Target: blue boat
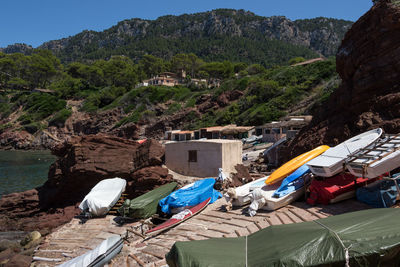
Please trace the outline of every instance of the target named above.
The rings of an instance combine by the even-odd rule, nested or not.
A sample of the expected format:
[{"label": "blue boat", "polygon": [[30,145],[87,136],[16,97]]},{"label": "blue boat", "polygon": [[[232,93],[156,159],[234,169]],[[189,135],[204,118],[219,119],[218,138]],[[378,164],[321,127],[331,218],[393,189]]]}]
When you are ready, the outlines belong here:
[{"label": "blue boat", "polygon": [[295,171],[293,173],[283,180],[279,188],[274,192],[273,197],[278,198],[280,198],[293,192],[304,186],[304,179],[298,179],[300,178],[304,175],[308,173],[310,173],[310,171],[309,167],[305,164],[304,164]]},{"label": "blue boat", "polygon": [[185,208],[189,208],[195,206],[209,198],[211,198],[210,204],[214,202],[219,198],[222,197],[222,194],[214,189],[215,179],[213,178],[207,178],[202,180],[197,181],[190,186],[187,186],[171,193],[171,194],[164,198],[159,201],[159,203],[162,212],[169,214],[178,212]]}]

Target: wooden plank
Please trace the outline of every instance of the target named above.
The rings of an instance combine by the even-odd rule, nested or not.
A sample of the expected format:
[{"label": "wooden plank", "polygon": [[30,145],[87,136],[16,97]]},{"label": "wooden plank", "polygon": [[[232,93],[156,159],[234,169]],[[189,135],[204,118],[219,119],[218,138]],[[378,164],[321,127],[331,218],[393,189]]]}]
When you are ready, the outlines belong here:
[{"label": "wooden plank", "polygon": [[256,221],[257,227],[258,225],[260,229],[263,229],[271,225],[268,221],[267,218],[263,218],[263,219],[257,222]]},{"label": "wooden plank", "polygon": [[164,259],[164,255],[168,252],[168,249],[158,247],[153,245],[150,245],[145,248],[141,250],[141,252],[146,254],[151,255],[160,259]]},{"label": "wooden plank", "polygon": [[277,212],[276,214],[278,218],[279,218],[283,225],[284,224],[290,224],[294,222],[284,213],[282,212]]},{"label": "wooden plank", "polygon": [[309,212],[303,209],[293,209],[289,211],[293,212],[297,217],[298,217],[302,219],[304,221],[311,221],[319,218]]},{"label": "wooden plank", "polygon": [[247,224],[246,228],[250,234],[256,232],[260,230],[255,223],[253,223],[248,225]]},{"label": "wooden plank", "polygon": [[305,221],[300,217],[296,215],[298,214],[293,213],[291,209],[287,209],[289,210],[285,211],[285,214],[295,223],[299,223]]}]

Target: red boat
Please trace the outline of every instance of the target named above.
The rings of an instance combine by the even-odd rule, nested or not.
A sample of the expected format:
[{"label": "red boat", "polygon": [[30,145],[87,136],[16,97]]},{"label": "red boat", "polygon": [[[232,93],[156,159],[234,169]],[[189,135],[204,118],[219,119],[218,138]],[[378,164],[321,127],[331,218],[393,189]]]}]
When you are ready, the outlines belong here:
[{"label": "red boat", "polygon": [[211,200],[211,198],[209,198],[197,205],[189,209],[186,209],[182,211],[177,214],[173,215],[170,219],[163,223],[147,231],[146,234],[159,232],[164,231],[177,225],[181,223],[195,215],[200,212],[208,205]]},{"label": "red boat", "polygon": [[364,186],[376,180],[377,179],[357,178],[351,174],[347,173],[342,173],[330,178],[321,181],[313,180],[309,188],[310,194],[307,199],[307,203],[313,205],[318,203],[323,204],[328,204],[337,202],[354,197],[356,189],[360,187]]}]

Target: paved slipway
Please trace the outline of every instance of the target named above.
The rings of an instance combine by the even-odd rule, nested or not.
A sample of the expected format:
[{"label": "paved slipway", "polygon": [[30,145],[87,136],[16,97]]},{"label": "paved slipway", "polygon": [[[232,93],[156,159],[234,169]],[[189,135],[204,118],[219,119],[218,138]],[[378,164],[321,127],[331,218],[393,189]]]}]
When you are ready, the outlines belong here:
[{"label": "paved slipway", "polygon": [[74,257],[78,256],[95,247],[112,234],[129,235],[120,254],[111,261],[108,266],[166,266],[165,255],[176,241],[185,241],[198,240],[219,237],[235,237],[248,235],[264,228],[274,225],[304,222],[348,212],[362,210],[370,207],[354,200],[350,200],[326,206],[310,206],[301,201],[272,212],[258,212],[256,216],[250,217],[243,214],[244,209],[238,209],[227,212],[223,211],[223,207],[226,203],[223,198],[208,207],[199,214],[168,231],[144,240],[141,236],[126,231],[134,228],[136,232],[140,232],[140,221],[119,227],[114,222],[115,216],[108,216],[89,220],[84,224],[79,224],[79,219],[74,219],[46,237],[33,256],[57,259],[62,259],[58,262],[34,261],[32,266],[55,266]]}]

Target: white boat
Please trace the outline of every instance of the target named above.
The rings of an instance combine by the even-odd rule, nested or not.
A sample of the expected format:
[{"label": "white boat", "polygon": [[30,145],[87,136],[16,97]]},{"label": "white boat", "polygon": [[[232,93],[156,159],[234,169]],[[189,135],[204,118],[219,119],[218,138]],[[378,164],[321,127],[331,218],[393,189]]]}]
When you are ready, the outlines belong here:
[{"label": "white boat", "polygon": [[243,206],[251,202],[250,196],[249,195],[254,189],[263,187],[265,184],[265,180],[269,177],[267,176],[268,177],[263,177],[261,178],[236,188],[231,188],[231,190],[228,190],[228,193],[225,193],[224,196],[225,197],[227,201],[232,201],[232,205],[236,207],[238,207]]},{"label": "white boat", "polygon": [[377,142],[369,146],[355,154],[347,160],[346,164],[349,171],[354,175],[358,177],[370,178],[374,178],[379,176],[392,170],[400,167],[400,135],[387,135]]},{"label": "white boat", "polygon": [[[263,186],[265,187],[255,189],[250,195],[251,203],[249,209],[249,215],[254,216],[259,209],[273,211],[285,206],[295,201],[301,197],[305,195],[306,186],[302,186],[299,188],[281,197],[275,197],[273,196],[276,190],[280,187],[280,183],[276,184],[268,185]],[[305,179],[306,185],[310,183],[310,175],[304,175],[302,179]]]},{"label": "white boat", "polygon": [[88,195],[86,195],[84,199],[78,207],[83,211],[87,211],[91,214],[95,216],[100,216],[104,215],[113,207],[120,197],[125,190],[126,184],[126,180],[119,178],[114,178],[110,179],[106,179],[101,181],[92,188]]},{"label": "white boat", "polygon": [[103,266],[109,262],[120,252],[123,246],[123,242],[122,238],[118,235],[113,235],[106,239],[102,243],[92,250],[84,254],[57,266],[62,267],[98,267]]},{"label": "white boat", "polygon": [[376,128],[378,129],[371,130],[358,135],[345,141],[334,147],[329,149],[319,156],[313,159],[306,164],[310,168],[311,172],[318,176],[325,177],[331,177],[343,171],[345,167],[344,163],[348,156],[371,144],[379,139],[383,132],[381,128]]}]

